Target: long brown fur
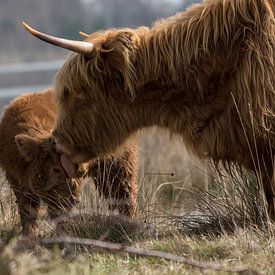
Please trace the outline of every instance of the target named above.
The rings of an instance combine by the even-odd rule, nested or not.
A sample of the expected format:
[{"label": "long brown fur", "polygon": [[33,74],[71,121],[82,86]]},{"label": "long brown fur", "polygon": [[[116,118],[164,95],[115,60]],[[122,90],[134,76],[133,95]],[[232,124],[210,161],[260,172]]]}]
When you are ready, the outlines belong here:
[{"label": "long brown fur", "polygon": [[[44,201],[48,206],[48,211],[51,218],[55,217],[64,211],[69,210],[79,201],[80,193],[80,188],[85,174],[92,176],[101,195],[114,201],[110,206],[111,209],[117,209],[122,213],[129,216],[133,215],[135,209],[136,195],[136,153],[135,144],[133,143],[122,152],[121,156],[114,157],[107,159],[97,161],[89,165],[84,163],[79,165],[75,178],[69,178],[66,173],[61,164],[61,154],[56,151],[55,143],[51,136],[57,111],[57,107],[53,99],[53,90],[50,89],[44,92],[24,95],[17,98],[7,107],[3,115],[0,125],[0,166],[5,173],[6,177],[12,188],[16,197],[24,234],[34,237],[37,233],[37,221],[41,207],[41,202]],[[118,195],[115,190],[120,190]],[[99,169],[104,167],[104,171]]]},{"label": "long brown fur", "polygon": [[218,162],[243,166],[258,175],[262,182],[267,200],[270,217],[275,220],[274,200],[275,188],[272,178],[273,171],[275,108],[274,100],[275,74],[274,54],[275,44],[275,0],[205,0],[202,4],[195,5],[184,12],[158,22],[151,28],[125,29],[115,29],[93,34],[87,40],[96,45],[90,55],[72,54],[56,76],[56,97],[60,108],[54,133],[57,143],[61,150],[77,162],[105,155],[116,150],[132,135],[139,129],[154,125],[167,128],[172,132],[181,135],[187,147],[201,159],[211,159]]}]

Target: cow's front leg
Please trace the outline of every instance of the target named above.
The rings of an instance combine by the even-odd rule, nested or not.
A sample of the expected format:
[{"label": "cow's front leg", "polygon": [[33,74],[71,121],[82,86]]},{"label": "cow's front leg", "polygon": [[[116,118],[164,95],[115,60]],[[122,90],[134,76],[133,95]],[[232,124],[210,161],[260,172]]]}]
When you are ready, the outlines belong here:
[{"label": "cow's front leg", "polygon": [[110,210],[118,210],[120,214],[127,216],[131,218],[133,217],[136,208],[137,194],[137,176],[136,178],[137,170],[136,150],[135,146],[130,146],[125,149],[119,156],[111,157],[105,159],[99,160],[90,165],[89,176],[93,178],[96,187],[101,196],[103,196],[108,202]]}]

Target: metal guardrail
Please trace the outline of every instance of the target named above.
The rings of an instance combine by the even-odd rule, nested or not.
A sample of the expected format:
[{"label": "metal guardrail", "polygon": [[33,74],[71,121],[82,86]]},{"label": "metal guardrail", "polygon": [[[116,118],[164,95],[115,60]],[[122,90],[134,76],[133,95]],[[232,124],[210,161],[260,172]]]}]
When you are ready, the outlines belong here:
[{"label": "metal guardrail", "polygon": [[25,93],[42,91],[51,86],[53,81],[54,75],[63,64],[65,60],[58,60],[54,61],[48,61],[38,62],[22,63],[14,64],[0,65],[0,99],[3,103],[6,99],[10,99]]},{"label": "metal guardrail", "polygon": [[4,65],[0,65],[0,75],[18,73],[38,72],[47,71],[52,71],[57,70],[63,65],[64,61],[65,60],[59,60],[55,61],[51,61],[37,62],[24,63],[12,64]]},{"label": "metal guardrail", "polygon": [[44,85],[26,86],[19,86],[4,88],[0,88],[0,100],[8,98],[13,98],[22,94],[27,93],[37,92],[45,90],[51,86],[49,83],[48,85]]}]

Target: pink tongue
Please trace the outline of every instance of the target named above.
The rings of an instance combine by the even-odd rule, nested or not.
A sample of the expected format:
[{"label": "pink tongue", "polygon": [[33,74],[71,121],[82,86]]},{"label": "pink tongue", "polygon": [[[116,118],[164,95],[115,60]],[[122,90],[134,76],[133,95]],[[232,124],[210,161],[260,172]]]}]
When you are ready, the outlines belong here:
[{"label": "pink tongue", "polygon": [[61,163],[64,169],[69,177],[72,178],[76,176],[76,170],[77,170],[75,165],[63,154],[61,154]]}]

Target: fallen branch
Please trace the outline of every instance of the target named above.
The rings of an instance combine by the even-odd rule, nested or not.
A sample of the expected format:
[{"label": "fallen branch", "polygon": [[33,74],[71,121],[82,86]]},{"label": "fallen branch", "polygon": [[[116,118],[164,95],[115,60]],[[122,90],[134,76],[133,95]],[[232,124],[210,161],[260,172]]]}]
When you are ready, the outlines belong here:
[{"label": "fallen branch", "polygon": [[43,239],[39,241],[39,244],[47,246],[52,245],[81,245],[86,247],[89,246],[100,249],[106,250],[112,252],[128,254],[133,255],[137,255],[143,257],[154,257],[167,260],[181,263],[197,268],[202,269],[206,269],[219,271],[232,272],[249,272],[249,274],[258,274],[258,272],[252,270],[242,265],[229,268],[224,266],[220,264],[216,264],[207,262],[202,262],[190,259],[172,254],[154,250],[141,249],[117,243],[113,243],[104,241],[82,238],[62,237],[55,238]]}]

